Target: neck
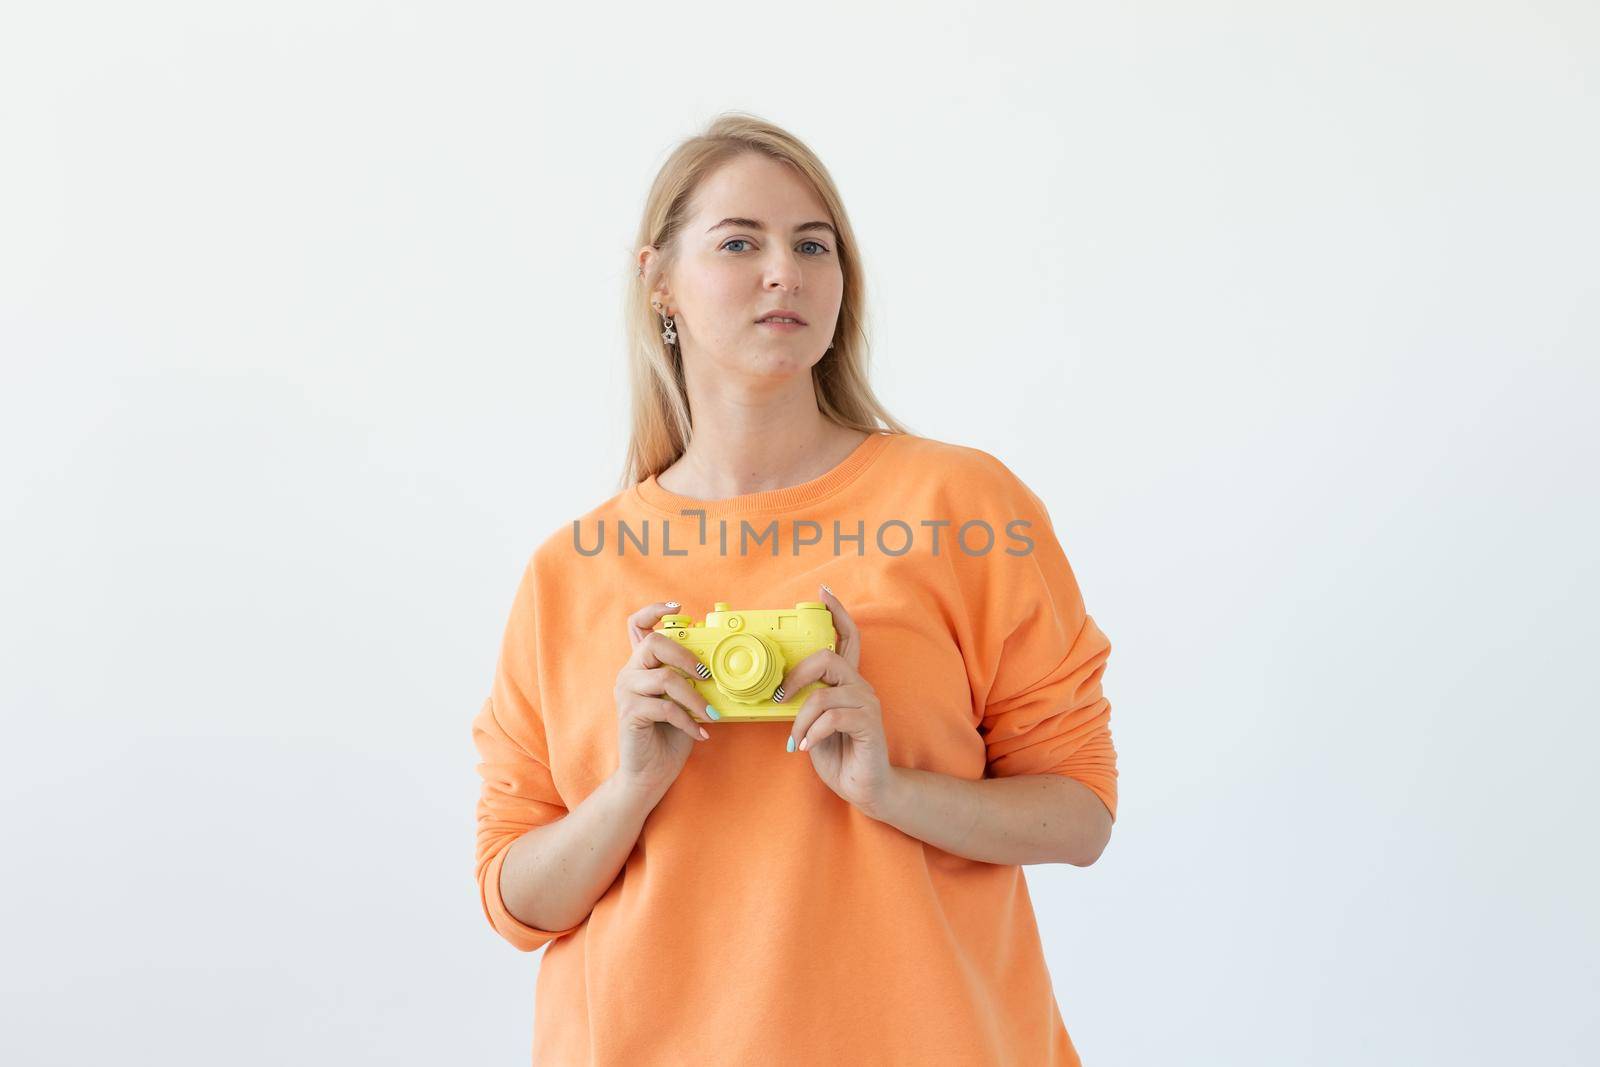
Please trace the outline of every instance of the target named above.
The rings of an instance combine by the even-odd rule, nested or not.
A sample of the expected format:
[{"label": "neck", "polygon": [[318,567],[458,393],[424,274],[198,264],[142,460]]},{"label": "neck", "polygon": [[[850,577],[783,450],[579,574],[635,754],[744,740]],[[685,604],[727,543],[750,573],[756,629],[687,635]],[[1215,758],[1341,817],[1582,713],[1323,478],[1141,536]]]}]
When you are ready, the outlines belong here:
[{"label": "neck", "polygon": [[834,468],[855,450],[868,434],[835,423],[822,414],[809,394],[807,406],[790,405],[788,410],[762,410],[747,408],[705,411],[696,410],[693,436],[681,458],[658,476],[657,483],[669,491],[695,499],[716,499],[786,488],[817,478]]}]

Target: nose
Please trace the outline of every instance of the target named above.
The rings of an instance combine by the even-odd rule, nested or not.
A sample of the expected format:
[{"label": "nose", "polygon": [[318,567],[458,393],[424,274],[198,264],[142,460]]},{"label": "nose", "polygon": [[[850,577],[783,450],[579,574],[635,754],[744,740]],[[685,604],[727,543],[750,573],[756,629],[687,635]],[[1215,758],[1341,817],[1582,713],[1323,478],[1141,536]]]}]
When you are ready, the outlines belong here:
[{"label": "nose", "polygon": [[779,250],[775,259],[768,262],[765,280],[766,287],[770,289],[775,287],[791,291],[798,290],[801,280],[801,271],[798,261],[786,252]]}]

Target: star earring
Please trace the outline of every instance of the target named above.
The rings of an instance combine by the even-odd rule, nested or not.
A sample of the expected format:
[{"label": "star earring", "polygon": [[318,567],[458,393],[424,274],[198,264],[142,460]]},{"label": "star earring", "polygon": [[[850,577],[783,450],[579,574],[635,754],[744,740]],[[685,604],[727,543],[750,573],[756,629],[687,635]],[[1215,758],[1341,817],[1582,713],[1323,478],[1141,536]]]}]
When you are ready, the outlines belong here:
[{"label": "star earring", "polygon": [[676,342],[675,324],[673,318],[664,313],[660,301],[652,301],[652,305],[661,315],[664,328],[661,336],[664,343],[670,346]]},{"label": "star earring", "polygon": [[[665,313],[660,301],[652,300],[652,307],[661,314],[664,328],[661,335],[664,343],[672,346],[677,341],[674,319]],[[643,263],[638,266],[638,276],[643,278],[645,273]]]}]

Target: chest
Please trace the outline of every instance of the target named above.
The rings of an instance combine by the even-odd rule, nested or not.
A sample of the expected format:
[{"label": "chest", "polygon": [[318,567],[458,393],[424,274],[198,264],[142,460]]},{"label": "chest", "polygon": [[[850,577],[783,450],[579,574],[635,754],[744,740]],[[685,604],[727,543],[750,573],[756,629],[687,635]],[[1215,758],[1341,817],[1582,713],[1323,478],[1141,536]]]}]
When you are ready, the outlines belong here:
[{"label": "chest", "polygon": [[[739,608],[784,608],[820,598],[819,584],[829,585],[860,633],[860,674],[878,696],[891,763],[975,779],[982,776],[985,757],[968,664],[961,642],[963,606],[945,560],[921,551],[898,556],[854,555],[725,559],[646,556],[592,560],[591,579],[577,583],[543,613],[540,674],[552,768],[558,788],[569,802],[590,792],[616,768],[618,724],[614,688],[633,651],[625,623],[629,615],[649,602],[677,600],[681,611],[700,621],[717,601]],[[780,755],[788,723],[726,723],[721,730],[772,734],[777,743],[764,745]],[[725,750],[743,749],[748,739],[741,733]],[[759,760],[748,773],[759,775]]]}]

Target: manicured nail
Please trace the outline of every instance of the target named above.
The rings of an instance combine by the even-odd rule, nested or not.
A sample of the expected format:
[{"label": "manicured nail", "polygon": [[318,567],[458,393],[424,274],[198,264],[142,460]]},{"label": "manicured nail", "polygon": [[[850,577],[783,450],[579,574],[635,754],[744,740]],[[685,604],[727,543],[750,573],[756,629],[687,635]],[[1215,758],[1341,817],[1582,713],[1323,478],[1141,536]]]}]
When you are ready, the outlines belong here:
[{"label": "manicured nail", "polygon": [[799,749],[801,751],[806,751],[809,743],[809,738],[805,738],[800,742]]},{"label": "manicured nail", "polygon": [[670,602],[665,602],[665,606],[669,608],[676,608],[680,606],[678,602],[672,601],[668,601]]},{"label": "manicured nail", "polygon": [[774,692],[773,697],[775,702],[782,702],[785,698],[785,691],[783,685],[780,684]]},{"label": "manicured nail", "polygon": [[792,735],[788,739],[786,749],[786,751],[791,753],[795,751],[795,741]]},{"label": "manicured nail", "polygon": [[703,680],[710,679],[710,674],[709,669],[702,663],[697,662],[695,666],[695,673]]},{"label": "manicured nail", "polygon": [[715,721],[720,720],[720,715],[714,707],[708,705],[705,712]]},{"label": "manicured nail", "polygon": [[701,740],[710,740],[710,735],[702,726],[699,731]]},{"label": "manicured nail", "polygon": [[836,595],[830,587],[824,584],[820,587],[830,595]]}]

